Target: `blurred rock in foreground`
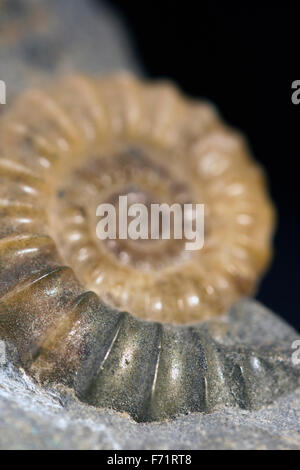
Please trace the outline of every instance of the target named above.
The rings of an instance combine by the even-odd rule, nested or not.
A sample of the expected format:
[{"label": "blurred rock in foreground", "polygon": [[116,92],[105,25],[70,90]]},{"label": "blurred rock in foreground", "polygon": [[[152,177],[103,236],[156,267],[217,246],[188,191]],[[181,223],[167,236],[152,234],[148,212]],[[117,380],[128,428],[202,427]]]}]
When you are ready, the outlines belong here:
[{"label": "blurred rock in foreground", "polygon": [[76,71],[94,74],[101,73],[109,73],[116,70],[124,69],[137,72],[139,68],[133,54],[128,36],[124,29],[121,19],[106,5],[87,0],[0,0],[0,79],[6,82],[8,97],[13,95],[21,89],[40,84],[52,74],[68,74]]}]

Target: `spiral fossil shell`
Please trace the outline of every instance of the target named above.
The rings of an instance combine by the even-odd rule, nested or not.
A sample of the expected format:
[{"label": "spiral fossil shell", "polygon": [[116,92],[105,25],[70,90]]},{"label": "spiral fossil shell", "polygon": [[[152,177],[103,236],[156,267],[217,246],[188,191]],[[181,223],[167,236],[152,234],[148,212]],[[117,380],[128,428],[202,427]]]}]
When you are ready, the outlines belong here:
[{"label": "spiral fossil shell", "polygon": [[[2,118],[0,129],[0,336],[16,347],[19,364],[43,384],[60,383],[73,388],[80,399],[96,406],[105,406],[128,412],[138,421],[156,420],[192,411],[210,411],[220,403],[252,407],[251,393],[253,386],[261,390],[261,403],[270,400],[271,383],[276,383],[278,372],[270,372],[269,359],[261,358],[247,346],[221,344],[218,339],[227,324],[217,318],[243,295],[252,293],[270,258],[270,240],[273,224],[273,209],[266,193],[262,171],[252,160],[242,137],[224,125],[211,106],[187,100],[169,83],[147,84],[127,75],[118,75],[105,78],[94,79],[78,76],[65,79],[43,90],[30,90],[19,98]],[[204,249],[187,255],[180,240],[147,243],[118,240],[112,244],[101,242],[95,236],[97,204],[104,201],[113,201],[121,193],[147,203],[156,200],[170,203],[199,202],[205,204],[207,230]],[[174,323],[191,323],[185,327]],[[204,323],[194,323],[212,318]]]}]

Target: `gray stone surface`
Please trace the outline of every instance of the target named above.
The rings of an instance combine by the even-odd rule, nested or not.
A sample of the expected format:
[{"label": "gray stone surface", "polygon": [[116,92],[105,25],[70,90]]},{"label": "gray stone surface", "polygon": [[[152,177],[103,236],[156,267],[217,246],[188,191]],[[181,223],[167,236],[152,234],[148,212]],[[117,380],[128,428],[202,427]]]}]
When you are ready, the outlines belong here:
[{"label": "gray stone surface", "polygon": [[0,79],[6,82],[8,99],[21,89],[40,84],[49,79],[49,75],[60,75],[69,74],[74,72],[94,74],[111,72],[124,69],[136,72],[140,69],[134,56],[128,35],[125,31],[122,22],[114,12],[104,4],[85,0],[1,0],[0,5]]},{"label": "gray stone surface", "polygon": [[[20,370],[16,369],[7,362],[0,367],[0,448],[5,449],[300,449],[300,387],[278,399],[275,403],[255,411],[247,411],[239,408],[221,407],[211,414],[194,413],[171,421],[141,424],[135,423],[128,415],[92,407],[79,402],[70,391],[63,388],[48,390],[44,390],[39,387]],[[251,300],[247,308],[260,312],[262,329],[267,328],[277,341],[284,336],[286,341],[288,335],[292,339],[297,337],[296,333],[277,317]],[[232,333],[242,335],[241,330]],[[293,351],[291,347],[291,361]]]},{"label": "gray stone surface", "polygon": [[11,367],[0,370],[0,449],[300,449],[300,389],[280,399],[274,404],[256,412],[249,412],[238,409],[224,409],[209,415],[199,413],[179,418],[172,422],[149,424],[137,424],[126,416],[85,406],[72,397],[63,404],[58,395],[49,393],[35,386],[26,376],[18,375]]}]

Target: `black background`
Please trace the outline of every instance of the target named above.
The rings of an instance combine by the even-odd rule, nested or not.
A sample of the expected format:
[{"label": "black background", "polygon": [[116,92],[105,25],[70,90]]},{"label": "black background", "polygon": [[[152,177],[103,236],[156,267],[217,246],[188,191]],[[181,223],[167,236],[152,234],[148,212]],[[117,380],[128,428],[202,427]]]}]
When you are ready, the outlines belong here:
[{"label": "black background", "polygon": [[185,92],[196,97],[203,96],[216,103],[225,119],[232,125],[242,130],[248,137],[254,154],[266,169],[269,179],[271,194],[278,210],[278,225],[275,241],[275,257],[271,268],[262,283],[257,298],[267,306],[279,313],[300,331],[299,245],[300,241],[299,179],[298,164],[300,145],[300,106],[292,105],[292,82],[300,78],[299,62],[300,56],[300,7],[258,7],[218,5],[214,2],[165,0],[155,1],[105,0],[120,13],[128,27],[139,60],[148,76],[172,78]]}]

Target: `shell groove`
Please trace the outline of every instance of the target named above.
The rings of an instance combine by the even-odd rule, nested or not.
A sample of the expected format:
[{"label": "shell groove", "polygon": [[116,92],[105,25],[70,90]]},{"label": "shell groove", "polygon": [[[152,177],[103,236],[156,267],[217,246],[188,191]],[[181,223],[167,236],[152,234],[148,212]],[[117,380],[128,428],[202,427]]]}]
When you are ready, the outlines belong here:
[{"label": "shell groove", "polygon": [[[279,358],[271,358],[245,344],[222,345],[210,330],[215,327],[222,335],[225,325],[222,319],[188,326],[177,326],[167,323],[191,323],[224,313],[241,296],[252,292],[270,257],[270,241],[273,223],[273,210],[264,189],[262,172],[249,156],[242,137],[225,127],[211,106],[187,101],[171,84],[148,84],[126,75],[102,78],[70,77],[45,90],[32,90],[22,95],[0,121],[0,337],[17,348],[18,364],[43,384],[60,383],[73,388],[80,399],[95,406],[104,406],[127,412],[138,421],[159,420],[194,411],[208,412],[221,404],[236,405],[246,408],[269,402],[287,387],[287,378],[294,377],[289,367],[284,370]],[[117,194],[127,194],[147,203],[157,199],[164,202],[207,201],[208,211],[207,249],[201,254],[186,259],[181,243],[173,241],[160,247],[117,242],[112,246],[95,239],[95,210],[100,201],[115,201]]]}]

